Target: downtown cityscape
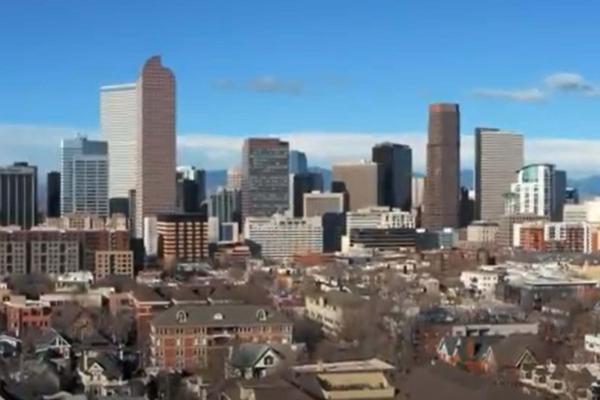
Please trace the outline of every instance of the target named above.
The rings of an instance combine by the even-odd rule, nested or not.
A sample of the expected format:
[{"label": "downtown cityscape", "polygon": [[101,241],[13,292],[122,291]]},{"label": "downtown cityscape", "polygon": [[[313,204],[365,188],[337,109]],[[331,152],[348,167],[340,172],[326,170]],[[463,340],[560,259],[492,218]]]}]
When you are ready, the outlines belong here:
[{"label": "downtown cityscape", "polygon": [[[594,188],[597,140],[567,135],[549,138],[530,133],[515,115],[535,115],[544,130],[566,118],[550,103],[563,95],[594,101],[600,88],[576,72],[548,72],[542,84],[526,89],[472,89],[472,97],[493,103],[489,109],[446,89],[410,97],[410,113],[399,112],[410,130],[396,133],[361,133],[361,118],[323,102],[330,94],[308,89],[305,81],[265,75],[244,82],[242,78],[220,78],[211,83],[220,107],[240,108],[225,117],[209,105],[192,118],[248,125],[248,134],[182,134],[194,68],[180,62],[176,50],[139,52],[96,69],[60,65],[50,56],[44,67],[67,70],[82,97],[99,99],[93,110],[98,129],[28,128],[14,107],[35,106],[47,87],[30,88],[21,46],[13,44],[6,70],[23,77],[23,96],[0,105],[0,163],[0,399],[115,400],[191,399],[198,400],[320,400],[539,399],[600,400],[600,190]],[[409,24],[406,15],[435,13],[430,22],[455,12],[444,7],[433,13],[434,5],[397,8],[389,2],[377,12],[340,3],[322,6],[308,0],[305,5],[273,6],[249,17],[250,32],[262,31],[254,22],[317,14],[342,32],[347,25],[328,14],[360,19],[361,11],[383,24],[364,25],[364,35],[389,35],[387,11]],[[131,9],[115,2],[96,9],[106,32],[105,17],[114,17],[124,42],[145,37],[141,27],[161,33],[189,23],[188,17],[217,18],[230,9],[177,0],[172,11],[138,0],[136,10],[150,19],[133,34],[120,24]],[[293,128],[302,117],[282,113],[283,107],[301,106],[303,96],[313,103],[325,127],[330,113],[358,126],[347,133]],[[34,24],[46,24],[45,11],[60,20],[76,8],[97,31],[84,6],[61,0],[53,6],[9,6],[5,15],[32,12]],[[349,108],[356,95],[341,76],[317,80]],[[256,134],[256,106],[273,112],[259,119],[290,123],[290,132]],[[320,24],[299,28],[286,24],[276,32],[294,44],[293,31],[304,44]],[[561,19],[558,5],[542,17],[530,35],[546,34],[546,18]],[[216,28],[224,44],[239,33]],[[521,4],[508,6],[519,29]],[[59,104],[75,92],[65,86],[64,93],[53,92]],[[66,34],[59,39],[69,44],[89,42]],[[580,119],[588,109],[565,106]],[[7,99],[15,89],[0,77]],[[553,109],[546,111],[514,111],[521,106]],[[173,14],[178,17],[156,29],[151,22],[168,20]],[[282,57],[301,64],[301,57],[291,52]],[[484,14],[487,7],[476,9],[460,18]],[[233,64],[255,61],[222,56]],[[464,53],[476,60],[485,49]],[[41,132],[31,143],[27,130]],[[395,69],[391,55],[384,70]],[[505,21],[488,20],[492,28]]]}]

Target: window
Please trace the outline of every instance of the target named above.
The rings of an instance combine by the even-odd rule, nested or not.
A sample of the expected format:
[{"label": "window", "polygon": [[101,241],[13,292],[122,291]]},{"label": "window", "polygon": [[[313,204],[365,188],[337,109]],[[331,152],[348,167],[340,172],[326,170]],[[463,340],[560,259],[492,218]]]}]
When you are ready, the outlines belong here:
[{"label": "window", "polygon": [[274,363],[274,357],[271,355],[267,355],[264,359],[264,364],[267,365],[273,365]]}]

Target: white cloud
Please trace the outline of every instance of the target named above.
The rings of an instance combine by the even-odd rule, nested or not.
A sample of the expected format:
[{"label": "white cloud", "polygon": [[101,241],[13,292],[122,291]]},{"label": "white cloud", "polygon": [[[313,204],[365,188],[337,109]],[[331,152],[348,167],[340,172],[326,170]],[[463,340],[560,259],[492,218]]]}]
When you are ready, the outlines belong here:
[{"label": "white cloud", "polygon": [[588,95],[600,95],[600,89],[595,85],[589,82],[580,74],[567,72],[559,72],[547,76],[544,81],[547,86],[552,89],[558,91],[582,93]]},{"label": "white cloud", "polygon": [[519,89],[510,89],[488,88],[483,88],[479,89],[475,89],[473,92],[476,96],[490,98],[506,99],[509,100],[523,102],[532,102],[544,100],[546,97],[546,93],[537,88]]},{"label": "white cloud", "polygon": [[246,91],[262,93],[272,93],[294,95],[300,95],[304,89],[304,84],[298,80],[282,78],[274,75],[262,75],[244,81],[240,81],[225,77],[214,80],[212,83],[215,88],[228,91]]}]

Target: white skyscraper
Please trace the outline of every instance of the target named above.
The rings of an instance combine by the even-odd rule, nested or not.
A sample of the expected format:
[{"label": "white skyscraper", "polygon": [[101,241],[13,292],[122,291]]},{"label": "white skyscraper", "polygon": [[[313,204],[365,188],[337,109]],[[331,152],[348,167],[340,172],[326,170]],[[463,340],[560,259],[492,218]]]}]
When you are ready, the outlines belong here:
[{"label": "white skyscraper", "polygon": [[486,128],[476,128],[475,133],[475,182],[476,218],[481,220],[497,222],[504,213],[505,207],[504,195],[510,191],[511,185],[515,180],[517,173],[523,166],[524,161],[523,136],[519,134]]},{"label": "white skyscraper", "polygon": [[61,162],[62,166],[61,177],[61,214],[78,213],[86,213],[104,216],[108,215],[108,166],[107,143],[100,141],[91,141],[82,136],[78,136],[74,139],[69,139],[61,141]]},{"label": "white skyscraper", "polygon": [[554,165],[550,164],[531,164],[524,167],[518,171],[517,178],[517,182],[513,183],[507,201],[507,214],[527,214],[551,218],[556,206],[555,191],[554,187],[555,169]]},{"label": "white skyscraper", "polygon": [[137,153],[138,105],[137,87],[135,83],[105,86],[100,89],[100,122],[103,139],[108,142],[109,164],[109,198],[127,198],[130,190],[135,189],[137,172],[137,165],[136,161]]}]

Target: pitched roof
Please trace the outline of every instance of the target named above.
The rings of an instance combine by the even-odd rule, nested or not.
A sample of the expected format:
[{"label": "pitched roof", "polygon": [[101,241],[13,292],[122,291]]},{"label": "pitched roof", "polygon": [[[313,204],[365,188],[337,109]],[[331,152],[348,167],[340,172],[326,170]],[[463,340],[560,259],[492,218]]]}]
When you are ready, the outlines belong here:
[{"label": "pitched roof", "polygon": [[[292,323],[283,314],[269,307],[263,307],[252,305],[233,305],[226,304],[222,305],[212,305],[208,306],[198,305],[185,305],[172,307],[156,316],[152,321],[152,325],[157,326],[196,326],[198,325],[211,326],[254,325],[259,324],[279,324]],[[265,318],[261,320],[261,313]]]},{"label": "pitched roof", "polygon": [[544,363],[548,357],[548,345],[536,335],[511,335],[494,344],[493,343],[492,348],[496,362],[499,367],[514,367],[518,363],[525,352],[528,350],[538,363]]}]

